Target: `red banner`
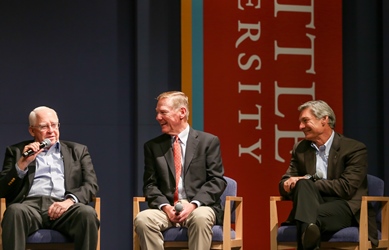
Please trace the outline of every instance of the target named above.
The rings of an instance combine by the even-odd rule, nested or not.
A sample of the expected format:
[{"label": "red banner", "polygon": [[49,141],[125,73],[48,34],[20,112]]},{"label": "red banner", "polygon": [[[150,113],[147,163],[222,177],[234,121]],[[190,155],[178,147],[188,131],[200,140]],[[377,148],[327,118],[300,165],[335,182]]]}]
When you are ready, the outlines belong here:
[{"label": "red banner", "polygon": [[[238,195],[244,198],[244,248],[249,249],[270,249],[269,216],[269,196],[278,194],[278,183],[282,175],[287,169],[293,144],[302,138],[303,134],[298,128],[298,106],[307,100],[320,99],[325,100],[334,110],[337,117],[337,131],[342,132],[342,2],[337,0],[320,1],[308,0],[275,0],[271,1],[249,0],[226,1],[222,0],[203,0],[204,82],[204,130],[218,135],[221,141],[222,156],[227,175],[238,181]],[[286,218],[290,206],[282,211],[281,221]]]}]

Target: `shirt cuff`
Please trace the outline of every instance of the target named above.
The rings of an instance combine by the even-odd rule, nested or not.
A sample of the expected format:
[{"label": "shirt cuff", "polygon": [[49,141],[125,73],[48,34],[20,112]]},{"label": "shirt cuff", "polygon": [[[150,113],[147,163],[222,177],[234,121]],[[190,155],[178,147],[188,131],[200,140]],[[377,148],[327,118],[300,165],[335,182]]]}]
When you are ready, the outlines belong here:
[{"label": "shirt cuff", "polygon": [[72,194],[67,194],[65,197],[65,199],[69,199],[69,198],[73,200],[75,202],[73,203],[78,203],[78,201],[77,197]]},{"label": "shirt cuff", "polygon": [[199,201],[195,200],[191,201],[190,203],[197,205],[198,208],[199,206],[200,208],[201,204]]},{"label": "shirt cuff", "polygon": [[20,169],[17,163],[16,162],[15,166],[18,176],[20,179],[23,179],[26,174],[28,171],[28,166],[24,171]]},{"label": "shirt cuff", "polygon": [[162,207],[170,204],[166,203],[162,203],[164,204],[159,205],[159,210],[162,210]]}]

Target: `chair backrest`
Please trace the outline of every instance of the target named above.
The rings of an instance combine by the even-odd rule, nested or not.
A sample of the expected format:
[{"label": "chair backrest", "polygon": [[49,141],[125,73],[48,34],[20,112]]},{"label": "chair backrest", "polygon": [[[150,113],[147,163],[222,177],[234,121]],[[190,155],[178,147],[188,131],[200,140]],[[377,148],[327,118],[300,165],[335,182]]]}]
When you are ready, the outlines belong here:
[{"label": "chair backrest", "polygon": [[[384,194],[384,181],[381,179],[375,176],[367,174],[368,188],[368,195],[371,196],[383,196]],[[381,203],[379,202],[371,202],[372,207],[373,207],[376,214],[376,220],[378,229],[381,230]]]},{"label": "chair backrest", "polygon": [[381,179],[375,176],[367,174],[368,188],[368,195],[371,196],[383,196],[384,194],[384,181]]},{"label": "chair backrest", "polygon": [[[224,176],[224,178],[227,182],[227,184],[226,188],[223,193],[221,197],[221,204],[223,208],[225,206],[226,196],[236,196],[237,194],[237,182],[233,179],[229,177]],[[231,221],[234,222],[235,222],[235,208],[232,204],[231,209]]]}]

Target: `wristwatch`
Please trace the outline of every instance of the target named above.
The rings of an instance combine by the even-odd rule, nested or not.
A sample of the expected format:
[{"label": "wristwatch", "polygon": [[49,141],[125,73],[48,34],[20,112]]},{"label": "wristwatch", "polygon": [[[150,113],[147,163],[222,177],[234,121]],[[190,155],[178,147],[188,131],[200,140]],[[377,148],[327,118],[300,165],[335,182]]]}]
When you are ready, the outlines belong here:
[{"label": "wristwatch", "polygon": [[67,198],[71,200],[72,202],[73,200],[74,205],[76,202],[76,200],[71,196],[70,196]]}]

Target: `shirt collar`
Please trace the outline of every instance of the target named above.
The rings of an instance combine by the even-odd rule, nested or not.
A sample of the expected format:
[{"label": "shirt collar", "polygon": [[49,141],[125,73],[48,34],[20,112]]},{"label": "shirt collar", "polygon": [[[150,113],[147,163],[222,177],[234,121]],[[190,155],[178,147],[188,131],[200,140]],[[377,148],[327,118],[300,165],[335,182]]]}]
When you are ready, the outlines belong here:
[{"label": "shirt collar", "polygon": [[326,143],[318,148],[314,142],[311,143],[311,146],[316,149],[317,152],[321,152],[321,151],[325,150],[325,154],[328,155],[329,153],[330,148],[331,148],[334,136],[334,132],[333,129],[330,137],[326,142]]},{"label": "shirt collar", "polygon": [[51,151],[56,153],[60,152],[60,144],[58,140],[54,145],[47,150],[47,151]]},{"label": "shirt collar", "polygon": [[[189,132],[190,126],[188,125],[182,132],[177,135],[181,143],[185,146],[188,139]],[[175,136],[172,136],[172,142],[174,142],[174,140]]]}]

